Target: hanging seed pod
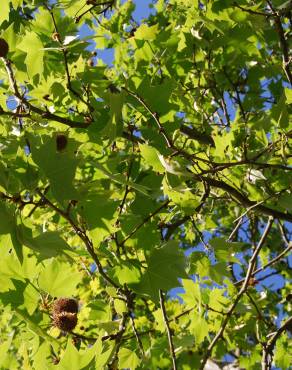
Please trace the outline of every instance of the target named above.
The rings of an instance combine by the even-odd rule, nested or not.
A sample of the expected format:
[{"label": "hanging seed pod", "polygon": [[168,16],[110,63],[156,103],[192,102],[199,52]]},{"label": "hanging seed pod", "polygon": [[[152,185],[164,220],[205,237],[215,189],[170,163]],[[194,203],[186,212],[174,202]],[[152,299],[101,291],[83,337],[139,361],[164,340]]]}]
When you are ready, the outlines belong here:
[{"label": "hanging seed pod", "polygon": [[64,312],[59,312],[61,313],[54,314],[53,317],[53,323],[56,327],[65,332],[70,332],[76,327],[78,319],[77,320],[77,315],[76,313]]},{"label": "hanging seed pod", "polygon": [[67,298],[60,298],[55,301],[53,305],[53,315],[61,313],[61,312],[78,313],[78,303],[75,299]]},{"label": "hanging seed pod", "polygon": [[62,151],[66,148],[68,141],[67,136],[63,134],[58,134],[56,137],[56,148],[58,152]]},{"label": "hanging seed pod", "polygon": [[9,46],[8,44],[4,39],[0,38],[0,57],[4,57],[4,59],[7,55],[9,51]]}]

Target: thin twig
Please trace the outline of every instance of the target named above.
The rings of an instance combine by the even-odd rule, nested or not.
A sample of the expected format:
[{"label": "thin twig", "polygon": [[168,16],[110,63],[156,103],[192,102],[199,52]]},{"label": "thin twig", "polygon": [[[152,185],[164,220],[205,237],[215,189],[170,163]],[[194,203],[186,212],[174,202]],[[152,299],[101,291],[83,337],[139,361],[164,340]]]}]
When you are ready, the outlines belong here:
[{"label": "thin twig", "polygon": [[[78,16],[75,15],[74,20],[75,18],[75,23],[79,23],[82,17],[93,10],[98,6],[102,6],[107,5],[106,7],[98,12],[97,15],[103,14],[107,13],[105,12],[112,7],[114,3],[114,1],[105,1],[107,2],[97,3],[93,5]],[[76,14],[78,14],[77,12]]]},{"label": "thin twig", "polygon": [[281,48],[282,48],[283,62],[283,68],[288,80],[292,86],[292,74],[290,69],[290,65],[291,61],[289,54],[289,46],[285,36],[284,28],[283,27],[281,18],[277,11],[276,12],[271,1],[267,0],[267,4],[268,3],[273,15],[275,20],[276,30],[278,34]]},{"label": "thin twig", "polygon": [[161,123],[158,115],[157,112],[153,112],[143,98],[141,98],[138,94],[134,93],[126,88],[124,87],[123,86],[123,90],[127,92],[128,94],[136,99],[148,112],[153,118],[157,125],[159,129],[160,134],[161,133],[165,140],[168,148],[173,148],[174,146],[171,139],[168,136],[163,127]]},{"label": "thin twig", "polygon": [[119,351],[122,344],[123,334],[125,334],[127,321],[129,317],[129,313],[127,312],[122,315],[122,318],[119,326],[119,330],[117,334],[115,335],[115,339],[116,343],[115,350],[109,363],[108,366],[110,369],[116,363],[118,356]]},{"label": "thin twig", "polygon": [[120,242],[119,243],[120,246],[125,244],[127,240],[128,240],[142,227],[153,217],[157,214],[164,208],[168,205],[170,201],[168,200],[167,200],[154,211],[147,216],[140,224],[136,225],[132,231]]},{"label": "thin twig", "polygon": [[250,301],[253,305],[260,319],[264,321],[267,326],[268,327],[270,328],[274,326],[273,322],[270,320],[265,318],[265,317],[259,308],[256,302],[253,298],[251,294],[247,291],[246,290],[246,294]]},{"label": "thin twig", "polygon": [[143,343],[142,342],[138,331],[137,331],[134,319],[132,316],[133,315],[130,315],[130,319],[133,331],[139,347],[139,349],[143,358],[145,356],[145,352],[143,347]]},{"label": "thin twig", "polygon": [[[204,181],[211,186],[224,190],[236,200],[244,207],[248,208],[254,206],[258,202],[252,201],[248,198],[242,193],[230,185],[221,180],[214,179],[209,177],[193,175],[199,180]],[[262,214],[276,218],[281,219],[292,222],[292,213],[286,213],[267,207],[263,205],[257,205],[256,211]]]},{"label": "thin twig", "polygon": [[274,218],[270,217],[267,223],[266,227],[258,244],[254,251],[249,263],[245,279],[243,284],[240,290],[236,296],[234,301],[231,306],[227,312],[219,330],[208,347],[206,352],[201,360],[199,370],[203,370],[207,361],[212,354],[212,351],[215,346],[220,338],[222,338],[223,334],[228,323],[239,301],[244,294],[247,290],[249,286],[249,282],[259,253],[271,229],[273,223],[273,219]]},{"label": "thin twig", "polygon": [[169,324],[165,307],[164,296],[164,295],[161,289],[159,289],[160,305],[163,316],[164,321],[167,333],[169,345],[170,354],[172,359],[173,366],[173,370],[177,370],[176,359],[175,351],[173,342],[171,330]]},{"label": "thin twig", "polygon": [[86,128],[91,124],[86,122],[76,122],[71,120],[64,117],[61,117],[50,112],[46,110],[43,110],[33,105],[20,93],[13,71],[12,67],[12,63],[9,59],[1,58],[5,66],[11,88],[15,96],[28,110],[33,112],[39,114],[42,118],[55,121],[67,125],[65,126],[80,128]]},{"label": "thin twig", "polygon": [[153,111],[143,98],[136,93],[133,92],[129,90],[125,87],[122,87],[123,90],[127,92],[127,94],[131,96],[137,100],[146,110],[152,117],[157,125],[160,133],[161,133],[166,143],[167,147],[176,153],[181,155],[187,159],[193,162],[194,158],[208,164],[210,164],[209,160],[203,158],[197,157],[194,155],[190,154],[185,151],[181,149],[176,147],[171,139],[168,135],[160,121],[160,119],[158,113]]},{"label": "thin twig", "polygon": [[77,226],[68,213],[62,210],[53,204],[44,194],[39,191],[38,192],[38,193],[41,197],[44,203],[45,204],[46,204],[52,209],[66,220],[67,220],[81,240],[83,241],[88,252],[91,256],[95,263],[97,268],[97,270],[99,273],[109,284],[118,289],[121,289],[118,284],[113,281],[105,272],[103,268],[99,259],[94,250],[94,247],[91,240],[90,240],[86,234],[86,232],[82,230],[79,226]]},{"label": "thin twig", "polygon": [[[73,88],[71,80],[71,74],[70,76],[68,57],[67,58],[68,51],[67,49],[62,47],[61,49],[63,56],[65,68],[67,82],[67,86],[69,90],[70,91],[81,101],[87,106],[91,113],[94,109],[88,101],[87,101]],[[62,42],[58,28],[55,18],[53,10],[47,6],[48,7],[46,7],[50,14],[54,25],[55,33],[59,34],[58,41],[62,46]]]},{"label": "thin twig", "polygon": [[284,331],[291,327],[292,321],[292,317],[291,317],[285,321],[276,332],[272,333],[270,338],[267,342],[267,343],[263,345],[262,364],[262,370],[270,370],[272,369],[273,357],[274,356],[273,351],[276,344],[276,342]]},{"label": "thin twig", "polygon": [[237,8],[252,15],[257,15],[267,17],[271,17],[274,16],[270,13],[262,12],[258,11],[243,7],[235,2],[232,4]]},{"label": "thin twig", "polygon": [[241,216],[239,220],[238,218],[238,221],[236,225],[229,236],[227,240],[227,242],[228,242],[232,241],[235,236],[237,233],[241,225],[242,225],[244,215],[243,217],[242,215],[242,218]]},{"label": "thin twig", "polygon": [[[254,271],[252,273],[251,277],[252,277],[259,273],[263,271],[267,268],[281,260],[282,258],[292,250],[292,244],[290,241],[290,243],[286,249],[285,249],[277,256],[261,267]],[[235,285],[241,285],[244,281],[244,279],[241,280],[236,282]]]},{"label": "thin twig", "polygon": [[291,245],[290,244],[290,243],[286,234],[284,227],[280,221],[278,221],[278,228],[279,228],[282,239],[287,246]]}]

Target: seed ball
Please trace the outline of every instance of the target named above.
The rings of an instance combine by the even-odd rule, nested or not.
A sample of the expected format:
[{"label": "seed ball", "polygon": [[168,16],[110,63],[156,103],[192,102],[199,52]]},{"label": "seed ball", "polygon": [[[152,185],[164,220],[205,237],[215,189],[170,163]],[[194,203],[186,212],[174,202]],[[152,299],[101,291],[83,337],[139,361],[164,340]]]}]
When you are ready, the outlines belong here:
[{"label": "seed ball", "polygon": [[55,315],[64,312],[77,314],[78,312],[78,303],[75,299],[67,298],[60,298],[54,302],[53,309],[53,315]]},{"label": "seed ball", "polygon": [[9,47],[7,42],[4,39],[0,38],[0,57],[6,57],[9,51]]},{"label": "seed ball", "polygon": [[76,327],[78,319],[77,320],[77,315],[76,313],[66,312],[61,312],[53,315],[53,323],[56,327],[65,332],[70,332]]},{"label": "seed ball", "polygon": [[62,134],[58,134],[56,137],[56,148],[58,152],[63,151],[66,147],[68,142],[67,137],[66,135]]},{"label": "seed ball", "polygon": [[87,64],[89,67],[93,67],[94,65],[94,60],[93,59],[89,59],[87,60]]}]

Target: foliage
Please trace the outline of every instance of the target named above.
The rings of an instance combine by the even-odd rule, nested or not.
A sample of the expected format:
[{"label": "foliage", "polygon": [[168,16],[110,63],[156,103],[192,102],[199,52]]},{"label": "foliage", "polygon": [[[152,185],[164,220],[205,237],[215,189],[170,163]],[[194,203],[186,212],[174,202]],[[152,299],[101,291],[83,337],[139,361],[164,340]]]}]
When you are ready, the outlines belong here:
[{"label": "foliage", "polygon": [[[289,40],[291,36],[291,4],[280,0],[226,1],[160,0],[153,2],[151,16],[139,23],[133,17],[135,5],[132,1],[24,0],[2,0],[0,22],[1,36],[9,45],[9,54],[1,58],[0,80],[0,206],[1,274],[0,297],[1,319],[0,368],[5,369],[200,369],[215,362],[222,368],[228,362],[245,369],[289,368],[288,344],[291,333],[291,319],[287,318],[291,304],[289,260],[292,213],[291,172],[291,124],[289,118],[292,103]],[[79,301],[78,325],[73,332],[62,332],[52,325],[52,302],[59,297],[72,297]],[[103,49],[115,54],[112,64],[102,62]]]}]

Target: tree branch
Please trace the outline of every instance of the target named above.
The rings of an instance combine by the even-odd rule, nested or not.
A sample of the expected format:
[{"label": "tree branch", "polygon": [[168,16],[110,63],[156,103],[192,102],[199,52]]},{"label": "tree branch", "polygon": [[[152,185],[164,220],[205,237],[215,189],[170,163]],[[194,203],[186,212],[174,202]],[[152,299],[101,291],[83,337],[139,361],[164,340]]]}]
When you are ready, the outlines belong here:
[{"label": "tree branch", "polygon": [[268,341],[264,346],[263,344],[262,365],[262,370],[270,370],[272,369],[273,357],[274,356],[273,351],[276,344],[276,342],[284,331],[285,331],[289,328],[291,328],[292,321],[292,317],[291,317],[285,321],[280,327],[277,331],[271,334],[272,335]]},{"label": "tree branch", "polygon": [[[244,207],[247,208],[253,207],[258,202],[252,201],[240,192],[228,184],[227,185],[224,181],[198,175],[194,175],[197,179],[205,182],[211,186],[224,190],[228,193]],[[292,214],[288,213],[286,214],[280,211],[275,210],[260,204],[253,208],[256,211],[267,216],[271,216],[275,218],[282,219],[292,222]]]},{"label": "tree branch", "polygon": [[143,346],[143,344],[141,340],[139,332],[137,331],[134,318],[130,314],[130,319],[132,326],[133,331],[139,347],[139,349],[141,353],[142,357],[146,356],[145,355],[145,352]]},{"label": "tree branch", "polygon": [[[263,271],[267,268],[281,260],[284,256],[292,250],[292,244],[290,241],[290,243],[286,249],[285,249],[277,256],[261,267],[254,271],[253,270],[252,277],[259,273]],[[241,280],[236,282],[235,285],[241,285],[244,281],[244,279]]]},{"label": "tree branch", "polygon": [[98,6],[102,6],[107,5],[104,9],[100,10],[97,14],[102,14],[106,13],[106,11],[112,7],[114,3],[114,0],[110,0],[112,1],[109,1],[93,4],[90,8],[86,10],[78,16],[76,16],[80,10],[77,12],[74,18],[75,19],[75,23],[79,23],[82,17],[93,10]]},{"label": "tree branch", "polygon": [[290,68],[291,58],[290,60],[289,53],[289,46],[287,41],[285,37],[284,29],[282,23],[281,17],[273,7],[271,1],[267,0],[267,2],[272,12],[272,14],[275,20],[276,30],[278,34],[281,48],[282,48],[283,62],[283,68],[288,80],[292,86],[292,74]]},{"label": "tree branch", "polygon": [[215,346],[220,338],[222,338],[223,334],[228,323],[239,301],[244,294],[247,290],[249,286],[249,282],[259,253],[271,229],[273,223],[273,219],[274,218],[270,217],[260,240],[249,262],[248,268],[244,282],[233,303],[227,312],[219,330],[209,345],[205,354],[201,360],[200,366],[199,370],[203,370],[207,361],[212,354],[212,351]]},{"label": "tree branch", "polygon": [[124,238],[119,244],[121,246],[125,244],[127,240],[128,240],[142,227],[153,217],[157,214],[164,208],[168,205],[170,201],[168,200],[167,200],[158,208],[147,216],[140,224],[136,225],[129,235]]},{"label": "tree branch", "polygon": [[256,15],[263,16],[269,18],[267,17],[271,17],[274,16],[270,13],[263,12],[257,11],[247,8],[243,7],[235,2],[234,1],[233,6],[239,9],[252,15]]},{"label": "tree branch", "polygon": [[[61,49],[63,56],[65,68],[67,82],[67,86],[68,90],[87,106],[89,110],[91,113],[94,109],[89,102],[84,99],[81,94],[72,87],[71,77],[69,69],[68,57],[67,56],[68,52],[67,48],[62,47]],[[46,7],[50,14],[54,25],[55,32],[58,36],[58,40],[59,44],[63,46],[63,45],[55,18],[53,10],[47,6]]]},{"label": "tree branch", "polygon": [[78,128],[86,128],[91,124],[86,122],[78,122],[70,120],[64,117],[61,117],[47,111],[48,110],[43,110],[31,104],[20,92],[17,85],[13,71],[12,67],[12,63],[9,59],[1,58],[5,66],[7,73],[10,85],[15,97],[30,111],[39,114],[42,118],[55,121],[66,125],[66,126]]},{"label": "tree branch", "polygon": [[173,343],[171,330],[169,324],[165,307],[164,299],[164,295],[161,289],[159,289],[160,305],[163,316],[164,321],[167,333],[169,345],[170,354],[172,359],[173,366],[173,370],[177,370],[176,359],[175,351]]},{"label": "tree branch", "polygon": [[86,232],[76,225],[68,213],[62,210],[53,204],[44,194],[39,191],[38,190],[38,194],[40,195],[44,205],[46,204],[52,209],[66,220],[67,220],[81,240],[83,241],[88,252],[97,266],[97,270],[98,272],[109,284],[118,289],[121,289],[119,285],[112,280],[105,272],[103,268],[99,259],[94,250],[94,247],[91,240],[90,240],[86,234]]}]

